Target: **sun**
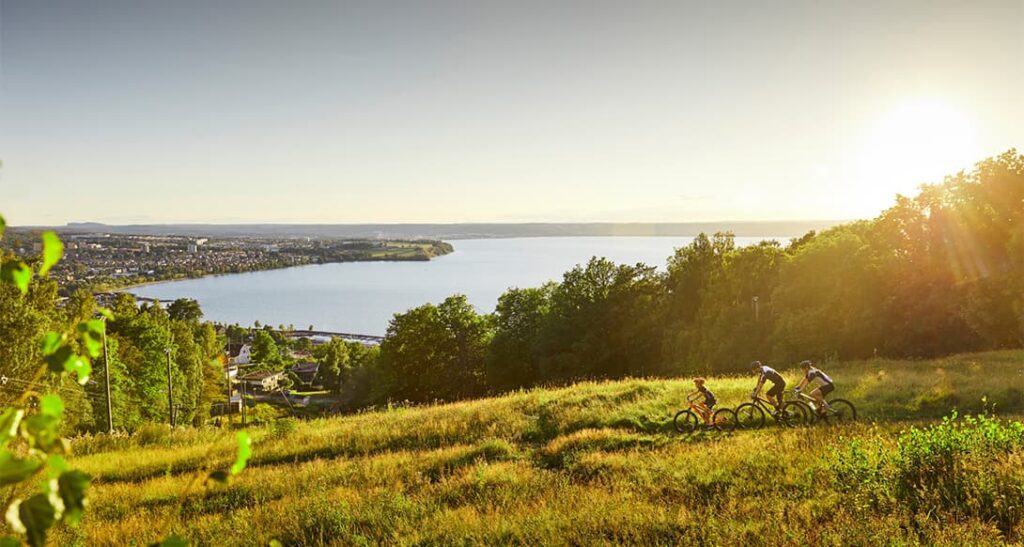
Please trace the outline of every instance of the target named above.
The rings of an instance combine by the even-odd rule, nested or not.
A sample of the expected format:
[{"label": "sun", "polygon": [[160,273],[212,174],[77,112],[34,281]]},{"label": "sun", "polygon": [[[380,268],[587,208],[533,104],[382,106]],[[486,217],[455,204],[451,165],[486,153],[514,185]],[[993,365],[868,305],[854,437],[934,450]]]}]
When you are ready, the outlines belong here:
[{"label": "sun", "polygon": [[943,177],[969,167],[980,159],[976,131],[971,119],[961,111],[947,103],[936,99],[919,99],[898,104],[886,112],[864,133],[856,164],[855,183],[858,187],[860,205],[874,212],[891,205],[895,194],[914,195],[918,186],[923,183],[942,181]]}]

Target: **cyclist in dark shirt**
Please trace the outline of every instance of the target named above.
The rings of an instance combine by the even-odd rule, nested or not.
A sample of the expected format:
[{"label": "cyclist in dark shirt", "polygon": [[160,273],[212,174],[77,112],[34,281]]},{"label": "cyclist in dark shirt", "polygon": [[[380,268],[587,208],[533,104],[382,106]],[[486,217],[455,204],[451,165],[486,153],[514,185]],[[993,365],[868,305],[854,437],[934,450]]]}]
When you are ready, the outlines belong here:
[{"label": "cyclist in dark shirt", "polygon": [[783,395],[786,383],[783,377],[774,369],[763,364],[759,361],[755,361],[751,363],[751,371],[758,375],[758,381],[756,386],[752,393],[752,397],[756,397],[761,390],[766,381],[770,381],[773,385],[766,393],[768,401],[778,410],[783,405]]},{"label": "cyclist in dark shirt", "polygon": [[833,380],[826,373],[815,367],[811,361],[806,360],[799,363],[805,374],[805,375],[796,389],[797,394],[808,385],[815,381],[819,381],[820,385],[808,394],[816,401],[819,412],[823,413],[829,410],[829,406],[824,397],[835,390]]},{"label": "cyclist in dark shirt", "polygon": [[705,385],[705,378],[699,377],[693,380],[696,390],[687,396],[687,403],[695,403],[694,405],[706,423],[710,423],[711,413],[717,401],[714,395]]}]

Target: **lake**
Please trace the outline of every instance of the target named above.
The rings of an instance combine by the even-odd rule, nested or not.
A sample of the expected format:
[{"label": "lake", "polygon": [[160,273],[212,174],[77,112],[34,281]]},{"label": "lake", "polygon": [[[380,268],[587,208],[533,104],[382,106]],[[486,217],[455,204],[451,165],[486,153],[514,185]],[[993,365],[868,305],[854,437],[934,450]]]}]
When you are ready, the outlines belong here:
[{"label": "lake", "polygon": [[[166,300],[186,297],[199,300],[207,320],[249,326],[255,321],[276,326],[291,324],[300,329],[313,325],[318,330],[376,335],[383,335],[393,314],[429,302],[436,303],[453,294],[462,293],[481,312],[492,312],[499,296],[509,287],[534,287],[550,280],[559,280],[564,272],[594,256],[602,256],[620,263],[642,262],[662,268],[675,248],[689,244],[693,237],[552,237],[466,240],[452,240],[456,252],[427,262],[361,262],[337,263],[216,276],[148,285],[131,289],[135,295]],[[736,237],[737,246],[748,245],[766,239],[787,239],[770,237]]]}]

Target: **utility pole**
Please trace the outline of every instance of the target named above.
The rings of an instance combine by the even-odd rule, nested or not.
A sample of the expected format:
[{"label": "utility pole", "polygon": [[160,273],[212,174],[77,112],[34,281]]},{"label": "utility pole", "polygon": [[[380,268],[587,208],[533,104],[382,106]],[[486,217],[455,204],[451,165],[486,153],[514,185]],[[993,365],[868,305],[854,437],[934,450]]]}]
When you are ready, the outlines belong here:
[{"label": "utility pole", "polygon": [[246,385],[244,381],[241,381],[241,406],[242,422],[243,428],[246,424]]},{"label": "utility pole", "polygon": [[169,408],[169,422],[172,428],[175,427],[175,421],[173,401],[173,392],[171,370],[171,362],[170,358],[171,350],[170,348],[165,348],[164,351],[166,355],[167,363],[168,400]]},{"label": "utility pole", "polygon": [[113,434],[112,411],[112,406],[110,384],[110,377],[108,349],[106,334],[106,325],[107,327],[106,317],[103,318],[103,328],[102,335],[105,377],[106,400],[108,424],[108,434]]},{"label": "utility pole", "polygon": [[755,295],[752,299],[755,315],[755,321],[759,321],[759,297]]}]

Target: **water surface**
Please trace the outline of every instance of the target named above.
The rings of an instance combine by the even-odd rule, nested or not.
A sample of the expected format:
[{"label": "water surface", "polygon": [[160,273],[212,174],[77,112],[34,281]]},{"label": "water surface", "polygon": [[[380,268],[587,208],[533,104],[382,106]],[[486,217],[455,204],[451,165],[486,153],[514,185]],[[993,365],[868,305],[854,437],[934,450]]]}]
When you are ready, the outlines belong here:
[{"label": "water surface", "polygon": [[[429,302],[436,303],[453,294],[462,293],[481,312],[492,312],[499,295],[510,287],[530,287],[561,278],[564,272],[594,256],[602,256],[621,263],[643,262],[663,268],[674,249],[692,242],[692,237],[554,237],[462,240],[452,241],[456,252],[427,262],[361,262],[315,265],[160,283],[131,289],[136,295],[167,300],[184,297],[198,299],[207,319],[225,323],[287,325],[303,328],[313,325],[318,330],[383,335],[393,314]],[[737,237],[737,245],[747,245],[767,238]]]}]

